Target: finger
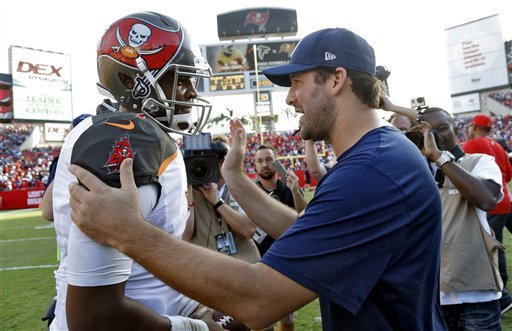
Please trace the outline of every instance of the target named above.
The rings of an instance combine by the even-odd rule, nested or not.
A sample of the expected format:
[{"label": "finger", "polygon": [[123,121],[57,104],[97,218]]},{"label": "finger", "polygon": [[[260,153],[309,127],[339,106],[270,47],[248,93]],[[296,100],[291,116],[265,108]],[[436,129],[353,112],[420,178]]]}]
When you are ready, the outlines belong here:
[{"label": "finger", "polygon": [[68,189],[70,193],[70,199],[80,202],[84,200],[84,195],[88,193],[88,191],[85,187],[80,185],[77,183],[71,183],[68,185]]},{"label": "finger", "polygon": [[[74,216],[77,211],[78,213],[78,209],[79,209],[81,204],[79,200],[73,198],[73,196],[71,196],[69,201],[70,205],[70,214],[73,220],[76,218]],[[70,186],[70,190],[71,192],[71,188]]]},{"label": "finger", "polygon": [[137,189],[134,178],[133,171],[133,159],[129,158],[122,161],[120,168],[120,175],[121,189],[127,191],[136,191]]},{"label": "finger", "polygon": [[75,164],[71,164],[68,168],[71,173],[76,176],[79,182],[80,182],[91,191],[96,191],[101,189],[106,186],[102,181],[93,174],[85,169]]}]

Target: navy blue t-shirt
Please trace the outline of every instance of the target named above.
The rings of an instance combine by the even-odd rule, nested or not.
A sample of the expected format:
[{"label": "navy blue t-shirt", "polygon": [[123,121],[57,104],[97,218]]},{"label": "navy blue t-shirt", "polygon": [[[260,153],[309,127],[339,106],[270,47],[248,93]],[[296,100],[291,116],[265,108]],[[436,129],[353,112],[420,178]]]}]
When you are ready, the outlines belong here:
[{"label": "navy blue t-shirt", "polygon": [[426,163],[418,149],[401,132],[391,127],[381,127],[373,130],[360,139],[355,145],[340,156],[336,165],[322,178],[311,201],[308,205],[303,216],[278,239],[263,258],[262,262],[318,294],[320,298],[323,330],[406,330],[445,330],[439,307],[439,271],[441,228],[441,203],[438,190]]}]

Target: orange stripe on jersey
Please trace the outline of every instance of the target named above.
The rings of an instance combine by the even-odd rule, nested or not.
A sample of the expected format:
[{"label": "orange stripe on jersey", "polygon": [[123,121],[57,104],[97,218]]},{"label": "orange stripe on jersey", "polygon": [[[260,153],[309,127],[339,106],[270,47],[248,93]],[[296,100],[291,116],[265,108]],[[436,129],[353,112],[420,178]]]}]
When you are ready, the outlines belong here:
[{"label": "orange stripe on jersey", "polygon": [[161,176],[162,174],[170,163],[177,157],[178,153],[177,150],[176,152],[164,161],[161,165],[158,171],[158,176]]}]

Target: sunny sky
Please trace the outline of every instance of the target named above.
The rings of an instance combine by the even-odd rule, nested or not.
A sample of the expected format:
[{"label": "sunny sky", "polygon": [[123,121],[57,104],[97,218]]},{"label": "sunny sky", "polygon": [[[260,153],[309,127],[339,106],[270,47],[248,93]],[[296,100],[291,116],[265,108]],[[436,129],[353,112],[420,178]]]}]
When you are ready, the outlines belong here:
[{"label": "sunny sky", "polygon": [[[155,11],[175,18],[185,26],[196,44],[210,44],[219,42],[217,34],[216,19],[217,14],[240,9],[262,7],[296,8],[298,19],[298,38],[322,28],[331,27],[345,27],[364,37],[375,49],[378,65],[384,65],[392,72],[389,79],[391,98],[396,103],[408,106],[411,98],[424,96],[428,105],[442,107],[449,110],[451,106],[445,40],[445,29],[499,13],[504,40],[512,40],[512,0],[475,0],[343,1],[266,0],[254,1],[161,1],[156,0],[136,1],[98,1],[27,0],[23,1],[3,1],[0,12],[0,73],[9,73],[8,46],[15,45],[71,54],[73,93],[73,116],[94,112],[96,106],[102,99],[96,90],[96,46],[100,37],[109,24],[121,17],[138,11]],[[253,112],[253,95],[210,98],[216,113],[228,108],[234,109],[237,116]],[[281,110],[285,108],[283,93],[274,95],[274,110]]]}]

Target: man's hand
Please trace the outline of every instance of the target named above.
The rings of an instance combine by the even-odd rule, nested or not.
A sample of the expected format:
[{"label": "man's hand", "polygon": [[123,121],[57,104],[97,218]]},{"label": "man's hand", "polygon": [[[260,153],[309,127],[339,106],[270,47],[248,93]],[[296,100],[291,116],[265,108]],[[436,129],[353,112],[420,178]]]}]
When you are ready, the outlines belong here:
[{"label": "man's hand", "polygon": [[434,135],[432,131],[432,128],[429,123],[423,121],[416,124],[412,127],[410,131],[420,132],[423,134],[424,142],[421,152],[422,154],[432,161],[436,161],[440,157],[441,153],[435,141]]},{"label": "man's hand", "polygon": [[386,95],[382,94],[381,96],[380,94],[380,99],[379,108],[386,111],[393,111],[395,108],[396,107]]},{"label": "man's hand", "polygon": [[100,243],[112,246],[119,247],[118,244],[124,242],[123,235],[128,231],[134,230],[127,225],[142,220],[139,204],[139,200],[137,188],[134,180],[132,168],[133,163],[133,159],[126,159],[121,163],[120,172],[121,189],[113,188],[105,184],[93,174],[86,170],[76,165],[70,165],[69,170],[73,173],[84,186],[74,183],[69,185],[70,196],[71,216],[76,225],[89,237]]},{"label": "man's hand", "polygon": [[208,183],[210,184],[206,185],[197,186],[197,188],[203,195],[212,205],[217,203],[219,201],[218,192],[218,185],[215,183]]},{"label": "man's hand", "polygon": [[226,156],[222,166],[222,174],[224,178],[229,174],[243,173],[244,160],[245,156],[247,139],[245,130],[242,124],[239,119],[231,119],[230,122],[230,143],[231,147],[229,151]]},{"label": "man's hand", "polygon": [[289,169],[287,169],[286,184],[288,188],[292,191],[296,191],[300,190],[299,184],[299,180],[297,176],[293,170]]}]

